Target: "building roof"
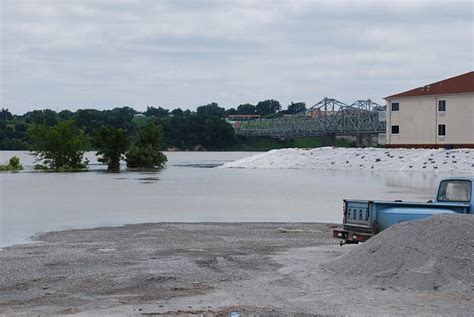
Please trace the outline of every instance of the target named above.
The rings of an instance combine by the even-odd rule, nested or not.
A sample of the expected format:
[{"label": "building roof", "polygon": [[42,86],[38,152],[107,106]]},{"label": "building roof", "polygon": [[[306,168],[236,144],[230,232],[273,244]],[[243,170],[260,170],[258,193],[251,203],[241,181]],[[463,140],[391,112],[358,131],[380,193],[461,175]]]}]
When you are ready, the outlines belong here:
[{"label": "building roof", "polygon": [[467,93],[474,92],[474,71],[472,71],[467,73],[450,78],[430,84],[410,90],[400,93],[389,96],[384,98],[385,99],[397,97],[411,97],[420,96],[439,95],[461,93]]}]

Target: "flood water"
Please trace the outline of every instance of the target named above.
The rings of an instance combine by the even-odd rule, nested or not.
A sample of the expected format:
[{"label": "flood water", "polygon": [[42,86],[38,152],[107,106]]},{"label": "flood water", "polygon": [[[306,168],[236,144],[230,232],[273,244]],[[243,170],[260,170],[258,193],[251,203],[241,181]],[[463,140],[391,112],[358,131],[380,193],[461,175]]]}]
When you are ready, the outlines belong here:
[{"label": "flood water", "polygon": [[0,162],[6,162],[11,155],[19,155],[26,170],[19,173],[0,173],[0,247],[25,242],[33,234],[45,231],[153,222],[342,222],[342,198],[425,200],[433,198],[434,192],[441,174],[406,173],[340,170],[330,171],[289,169],[285,170],[233,169],[216,168],[218,165],[253,154],[248,152],[174,152],[166,153],[169,159],[167,168],[156,172],[134,172],[108,173],[102,165],[97,164],[92,152],[87,154],[92,164],[89,172],[71,173],[49,173],[32,171],[33,158],[22,152],[0,151]]}]

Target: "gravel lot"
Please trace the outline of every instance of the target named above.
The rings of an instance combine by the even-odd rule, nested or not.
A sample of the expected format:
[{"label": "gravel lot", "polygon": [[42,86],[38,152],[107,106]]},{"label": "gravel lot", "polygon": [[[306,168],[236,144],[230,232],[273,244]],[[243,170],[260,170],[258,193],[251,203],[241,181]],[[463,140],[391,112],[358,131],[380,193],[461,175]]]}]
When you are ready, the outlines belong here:
[{"label": "gravel lot", "polygon": [[327,268],[328,263],[336,263],[338,257],[351,264],[344,255],[361,246],[349,245],[340,247],[336,239],[331,238],[332,225],[312,223],[236,223],[200,224],[143,224],[118,227],[44,233],[36,238],[40,242],[10,247],[0,251],[0,315],[20,314],[133,315],[142,316],[165,315],[228,315],[236,311],[243,315],[316,315],[320,314],[339,315],[431,315],[474,316],[473,291],[460,292],[426,289],[414,289],[397,286],[385,287],[338,274]]}]

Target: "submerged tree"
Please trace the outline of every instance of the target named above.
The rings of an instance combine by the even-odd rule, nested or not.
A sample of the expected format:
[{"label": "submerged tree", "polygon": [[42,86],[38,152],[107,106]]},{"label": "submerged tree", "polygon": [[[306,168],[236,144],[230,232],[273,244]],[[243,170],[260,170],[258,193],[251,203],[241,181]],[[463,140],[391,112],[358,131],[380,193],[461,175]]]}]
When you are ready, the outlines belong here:
[{"label": "submerged tree", "polygon": [[160,168],[164,167],[167,161],[167,157],[161,151],[162,135],[162,129],[151,120],[148,124],[139,130],[138,140],[130,149],[126,154],[127,167],[136,168]]},{"label": "submerged tree", "polygon": [[108,165],[108,169],[116,171],[120,169],[120,160],[123,159],[129,145],[129,139],[127,136],[127,132],[123,129],[115,129],[108,127],[102,127],[99,131],[94,141],[94,145],[98,148],[97,156],[101,156],[97,160]]},{"label": "submerged tree", "polygon": [[56,125],[50,127],[44,124],[34,124],[29,128],[28,133],[33,154],[37,157],[37,161],[41,161],[49,169],[60,171],[85,168],[89,162],[83,159],[88,140],[83,130],[75,128],[73,120],[59,121]]},{"label": "submerged tree", "polygon": [[0,165],[0,171],[18,171],[23,169],[23,167],[21,163],[19,158],[16,156],[14,156],[9,159],[8,163],[4,165]]}]

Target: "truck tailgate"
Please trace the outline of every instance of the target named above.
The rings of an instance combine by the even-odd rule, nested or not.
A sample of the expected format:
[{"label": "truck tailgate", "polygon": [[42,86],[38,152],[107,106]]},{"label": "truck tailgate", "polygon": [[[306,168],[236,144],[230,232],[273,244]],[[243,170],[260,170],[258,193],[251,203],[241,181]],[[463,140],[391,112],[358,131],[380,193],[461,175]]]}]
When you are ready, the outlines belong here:
[{"label": "truck tailgate", "polygon": [[372,201],[362,200],[344,200],[344,218],[343,222],[344,228],[358,228],[363,230],[361,231],[372,231]]}]

